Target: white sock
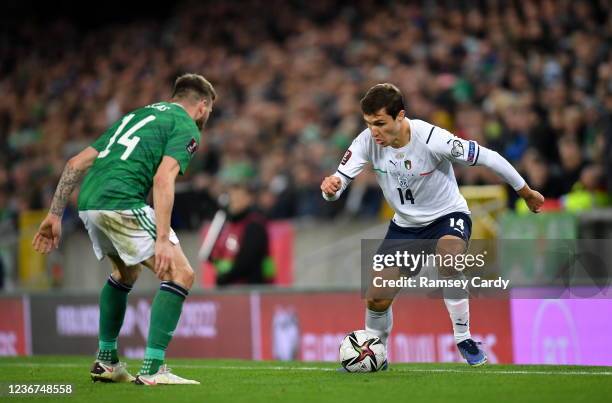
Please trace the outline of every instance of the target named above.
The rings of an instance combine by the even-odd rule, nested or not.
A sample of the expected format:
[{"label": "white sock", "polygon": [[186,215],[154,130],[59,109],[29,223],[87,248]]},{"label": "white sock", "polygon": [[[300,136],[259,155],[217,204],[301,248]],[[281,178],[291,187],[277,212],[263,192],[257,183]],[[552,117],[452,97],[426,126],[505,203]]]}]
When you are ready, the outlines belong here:
[{"label": "white sock", "polygon": [[374,311],[366,308],[365,321],[365,330],[370,333],[380,338],[383,343],[386,347],[388,336],[392,328],[393,324],[393,320],[392,307],[389,307],[386,311],[380,312]]},{"label": "white sock", "polygon": [[451,319],[456,343],[458,343],[471,338],[469,323],[469,298],[459,299],[455,299],[445,298],[444,301]]}]

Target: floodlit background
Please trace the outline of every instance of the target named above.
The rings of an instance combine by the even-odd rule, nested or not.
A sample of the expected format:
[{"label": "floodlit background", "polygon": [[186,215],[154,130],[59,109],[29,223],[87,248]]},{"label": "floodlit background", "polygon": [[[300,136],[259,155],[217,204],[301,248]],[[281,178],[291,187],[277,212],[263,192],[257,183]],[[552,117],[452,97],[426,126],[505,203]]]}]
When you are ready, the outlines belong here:
[{"label": "floodlit background", "polygon": [[[454,168],[474,216],[473,238],[553,239],[610,238],[612,227],[610,200],[612,169],[612,53],[610,47],[612,17],[610,1],[426,1],[422,2],[246,1],[175,1],[162,5],[112,0],[94,6],[71,2],[4,1],[0,18],[0,288],[3,294],[0,318],[0,355],[62,353],[90,354],[95,350],[97,330],[97,294],[109,272],[107,261],[97,262],[73,202],[66,211],[61,249],[44,258],[31,251],[30,241],[48,207],[65,161],[90,143],[122,115],[138,107],[168,98],[173,79],[185,72],[201,73],[214,84],[219,96],[196,157],[178,184],[172,223],[197,274],[196,290],[189,298],[169,353],[178,356],[336,360],[338,342],[346,332],[363,327],[363,303],[360,299],[360,240],[382,238],[391,215],[371,172],[364,172],[338,203],[325,203],[318,189],[323,177],[333,172],[352,140],[363,128],[358,99],[376,82],[393,82],[404,92],[408,117],[423,119],[495,150],[508,159],[547,200],[544,213],[533,217],[505,184],[484,168]],[[484,341],[492,362],[612,364],[612,347],[594,335],[612,334],[612,315],[598,316],[596,312],[612,312],[611,291],[604,288],[602,299],[473,301],[473,333]],[[216,212],[218,197],[235,181],[248,182],[259,209],[267,216],[271,250],[277,272],[273,285],[214,287],[214,269],[196,259],[205,228]],[[447,313],[439,299],[398,299],[395,311],[395,331],[390,341],[391,361],[458,361]],[[144,272],[132,295],[120,344],[122,354],[137,357],[143,354],[150,298],[158,284],[154,277]],[[525,263],[512,268],[531,276],[544,266],[536,251],[526,251]],[[247,342],[236,343],[237,336],[249,335]],[[527,352],[515,346],[531,345]]]}]

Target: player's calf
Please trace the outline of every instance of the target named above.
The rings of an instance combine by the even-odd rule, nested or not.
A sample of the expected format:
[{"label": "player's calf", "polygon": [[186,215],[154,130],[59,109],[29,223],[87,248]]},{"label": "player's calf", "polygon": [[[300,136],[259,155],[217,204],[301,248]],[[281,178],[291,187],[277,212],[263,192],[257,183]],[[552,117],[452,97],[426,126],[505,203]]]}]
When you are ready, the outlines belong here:
[{"label": "player's calf", "polygon": [[[164,366],[165,354],[180,318],[184,301],[188,295],[194,280],[194,272],[178,243],[172,246],[173,252],[171,270],[167,272],[154,299],[151,307],[149,333],[147,339],[147,345],[144,360],[139,373],[142,376],[153,376]],[[142,263],[156,274],[155,255]]]},{"label": "player's calf", "polygon": [[379,312],[383,312],[387,310],[391,305],[393,301],[393,299],[385,299],[369,298],[366,300],[367,306],[367,308],[373,311]]},{"label": "player's calf", "polygon": [[386,345],[388,337],[393,327],[393,315],[391,306],[393,299],[367,299],[367,306],[365,314],[365,330],[379,338]]},{"label": "player's calf", "polygon": [[144,360],[140,370],[140,375],[152,375],[158,372],[159,368],[164,364],[166,350],[176,329],[181,314],[184,301],[188,295],[189,291],[177,283],[170,281],[163,281],[154,299],[151,307],[149,333],[147,339],[147,345]]}]

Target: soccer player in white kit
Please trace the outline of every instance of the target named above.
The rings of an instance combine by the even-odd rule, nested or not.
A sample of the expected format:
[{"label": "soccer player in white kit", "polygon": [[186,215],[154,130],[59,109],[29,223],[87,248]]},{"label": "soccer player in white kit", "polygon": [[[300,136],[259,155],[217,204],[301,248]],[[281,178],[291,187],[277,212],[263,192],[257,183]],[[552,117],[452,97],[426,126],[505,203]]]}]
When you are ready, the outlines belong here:
[{"label": "soccer player in white kit", "polygon": [[[367,163],[371,163],[386,200],[395,212],[385,239],[408,239],[435,240],[436,253],[460,254],[465,252],[471,232],[470,212],[466,201],[459,191],[452,166],[452,162],[470,166],[485,166],[497,173],[523,198],[531,211],[537,214],[545,200],[539,192],[532,190],[510,163],[496,152],[479,145],[474,141],[461,139],[447,131],[424,121],[405,117],[403,96],[396,86],[386,83],[376,85],[368,90],[361,102],[363,117],[368,127],[356,137],[342,159],[337,171],[323,180],[321,187],[323,197],[329,201],[337,200],[350,183],[363,169]],[[477,366],[486,364],[487,355],[471,337],[469,327],[469,300],[466,292],[463,298],[445,296],[445,303],[453,325],[454,334],[459,351],[470,365]],[[385,344],[393,323],[392,308],[393,297],[386,296],[379,298],[368,294],[365,321],[366,330],[379,337]],[[440,275],[451,276],[458,273],[450,268],[439,267]]]}]

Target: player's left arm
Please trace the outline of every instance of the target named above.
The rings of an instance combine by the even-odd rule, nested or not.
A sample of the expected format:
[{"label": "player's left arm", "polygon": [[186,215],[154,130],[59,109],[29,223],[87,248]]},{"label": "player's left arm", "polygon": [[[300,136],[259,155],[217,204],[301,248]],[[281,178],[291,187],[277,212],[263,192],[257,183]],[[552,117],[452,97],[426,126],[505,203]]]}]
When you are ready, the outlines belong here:
[{"label": "player's left arm", "polygon": [[154,269],[157,276],[160,280],[165,280],[168,273],[175,271],[172,244],[169,240],[171,215],[174,203],[175,183],[177,176],[184,174],[199,144],[199,132],[191,121],[187,124],[177,124],[173,132],[168,133],[162,160],[153,179],[153,197],[156,222],[155,264]]},{"label": "player's left arm", "polygon": [[53,248],[58,248],[61,235],[61,219],[70,196],[76,187],[80,182],[97,157],[99,153],[96,149],[90,146],[86,148],[78,154],[70,159],[65,166],[56,189],[51,206],[47,215],[41,224],[33,239],[32,245],[37,252],[48,254]]},{"label": "player's left arm", "polygon": [[156,172],[153,182],[153,196],[156,225],[155,264],[155,272],[158,277],[164,281],[166,273],[174,270],[173,263],[174,265],[172,246],[169,239],[170,235],[170,227],[171,215],[174,202],[175,181],[180,171],[180,167],[179,163],[175,158],[165,155],[162,160]]},{"label": "player's left arm", "polygon": [[545,199],[538,191],[531,189],[527,183],[512,165],[505,158],[495,151],[479,145],[480,155],[478,161],[473,165],[485,166],[493,171],[507,182],[517,193],[520,197],[524,199],[530,210],[535,213],[539,213]]},{"label": "player's left arm", "polygon": [[514,189],[520,197],[524,199],[531,211],[535,213],[539,212],[545,200],[543,196],[535,190],[531,189],[523,178],[513,166],[502,156],[497,152],[480,145],[475,141],[462,139],[453,135],[449,132],[438,127],[432,126],[427,143],[435,154],[452,162],[456,162],[463,165],[474,166],[485,166],[493,171]]}]

